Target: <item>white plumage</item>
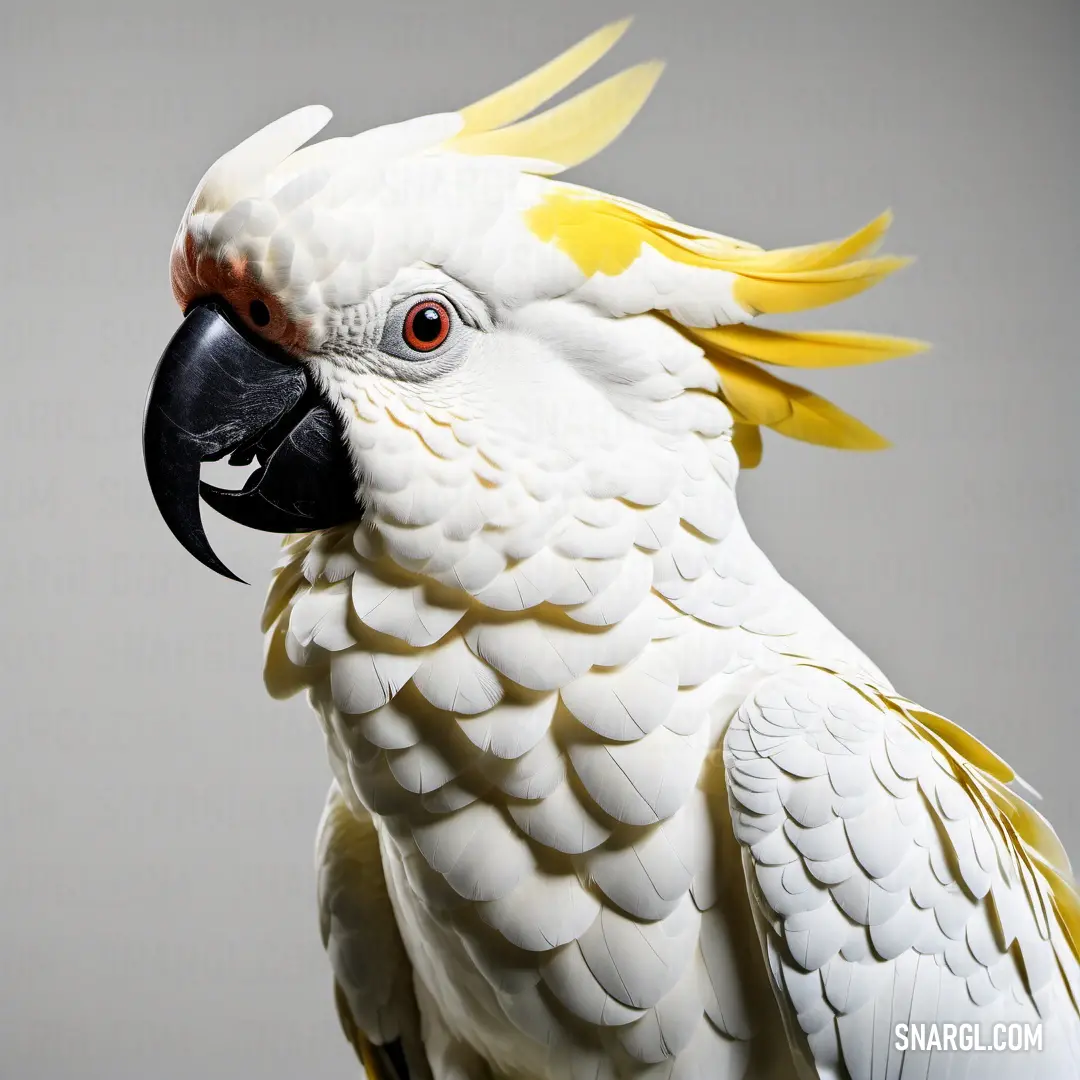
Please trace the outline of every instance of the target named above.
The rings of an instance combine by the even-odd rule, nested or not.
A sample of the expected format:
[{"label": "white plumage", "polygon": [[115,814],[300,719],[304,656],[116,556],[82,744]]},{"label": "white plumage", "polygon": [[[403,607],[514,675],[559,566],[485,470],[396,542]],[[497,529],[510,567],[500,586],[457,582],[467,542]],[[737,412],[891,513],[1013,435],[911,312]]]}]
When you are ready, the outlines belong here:
[{"label": "white plumage", "polygon": [[[746,532],[734,496],[739,463],[757,464],[761,425],[812,442],[871,449],[881,440],[832,405],[763,371],[758,360],[802,366],[878,360],[916,346],[866,335],[786,335],[739,326],[757,314],[820,306],[873,284],[900,263],[870,256],[886,218],[839,242],[773,253],[681,224],[649,208],[547,179],[598,150],[626,126],[658,74],[646,64],[533,119],[521,120],[597,60],[626,26],[607,27],[530,77],[474,106],[296,150],[330,119],[321,107],[297,111],[242,143],[207,172],[173,247],[173,284],[180,300],[219,294],[245,319],[244,297],[262,297],[272,320],[261,332],[304,363],[344,423],[364,521],[288,540],[267,601],[267,686],[279,696],[305,688],[325,730],[335,779],[319,836],[320,906],[345,1027],[371,1071],[371,1046],[401,1038],[413,1075],[441,1080],[793,1080],[798,1077],[904,1080],[975,1075],[963,1057],[898,1050],[896,1022],[1042,1022],[1046,1031],[1037,1076],[1080,1076],[1076,898],[1067,861],[1050,828],[1007,787],[1012,771],[967,733],[899,697],[875,666],[778,574]],[[427,358],[397,351],[401,306],[434,295],[454,311],[452,335]],[[980,1077],[1027,1078],[1034,1069],[1018,1055],[985,1055],[975,1068]]]},{"label": "white plumage", "polygon": [[[979,803],[977,778],[967,787],[954,773],[956,758],[920,739],[906,706],[886,687],[804,664],[763,681],[734,718],[724,744],[735,830],[754,884],[755,915],[775,971],[788,991],[788,1002],[818,1070],[864,1077],[908,1075],[892,1034],[895,1023],[978,1022],[986,1028],[1003,1021],[1046,1025],[1039,1076],[1077,1076],[1080,1046],[1075,1016],[1076,958],[1055,920],[1039,916],[1053,906],[1047,886],[1027,873],[990,813]],[[952,1077],[966,1068],[963,1055],[945,1053],[921,1064],[921,1076]],[[986,1058],[979,1075],[1019,1076],[1024,1065]]]}]

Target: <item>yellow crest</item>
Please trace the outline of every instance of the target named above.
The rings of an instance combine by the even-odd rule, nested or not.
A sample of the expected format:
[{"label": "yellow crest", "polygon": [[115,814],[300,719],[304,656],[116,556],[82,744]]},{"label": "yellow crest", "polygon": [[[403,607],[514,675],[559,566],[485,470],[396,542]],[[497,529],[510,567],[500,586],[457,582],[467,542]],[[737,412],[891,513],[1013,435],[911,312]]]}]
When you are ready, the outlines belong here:
[{"label": "yellow crest", "polygon": [[[615,277],[627,271],[647,247],[675,264],[722,272],[744,317],[801,311],[837,302],[869,288],[911,260],[874,254],[892,219],[887,212],[843,240],[766,252],[755,245],[680,224],[659,212],[624,199],[553,181],[548,195],[526,213],[526,223],[537,238],[566,252],[584,274]],[[867,364],[924,351],[926,344],[910,339],[861,333],[783,331],[737,324],[693,326],[658,307],[656,313],[701,347],[719,373],[722,396],[735,418],[734,442],[744,469],[755,466],[761,458],[761,426],[803,441],[844,449],[875,450],[889,445],[884,438],[818,395],[773,375],[761,365],[806,369]],[[626,31],[629,19],[604,27],[531,74],[461,111],[465,127],[444,147],[456,152],[533,159],[535,172],[549,175],[587,160],[616,139],[645,102],[663,67],[658,61],[632,67],[535,116],[523,120],[594,65]]]}]

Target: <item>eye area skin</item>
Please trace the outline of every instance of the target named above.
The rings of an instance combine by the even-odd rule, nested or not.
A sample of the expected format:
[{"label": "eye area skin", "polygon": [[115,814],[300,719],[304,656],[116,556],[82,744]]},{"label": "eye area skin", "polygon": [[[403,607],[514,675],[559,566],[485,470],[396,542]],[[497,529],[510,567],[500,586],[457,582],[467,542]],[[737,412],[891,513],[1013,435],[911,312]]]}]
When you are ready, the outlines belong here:
[{"label": "eye area skin", "polygon": [[417,353],[426,354],[433,352],[446,341],[451,329],[452,321],[449,309],[440,301],[432,298],[416,302],[409,308],[402,322],[401,335],[406,346]]},{"label": "eye area skin", "polygon": [[384,361],[389,361],[398,378],[424,381],[446,373],[463,360],[477,331],[471,317],[463,316],[461,307],[441,291],[418,291],[406,294],[389,308],[383,322],[378,349]]}]

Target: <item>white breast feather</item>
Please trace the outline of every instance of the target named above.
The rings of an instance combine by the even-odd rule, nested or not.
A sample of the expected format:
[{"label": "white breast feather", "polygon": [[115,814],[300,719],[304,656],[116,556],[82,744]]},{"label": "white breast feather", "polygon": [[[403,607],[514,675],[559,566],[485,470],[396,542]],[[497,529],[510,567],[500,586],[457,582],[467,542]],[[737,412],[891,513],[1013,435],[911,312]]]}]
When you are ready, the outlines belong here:
[{"label": "white breast feather", "polygon": [[[338,529],[292,552],[307,581],[285,608],[282,664],[324,689],[312,693],[346,784],[379,823],[390,891],[407,950],[442,1023],[491,1061],[528,1076],[644,1077],[677,1063],[679,1077],[742,1077],[751,1058],[752,1014],[767,1031],[772,1002],[748,955],[746,900],[716,882],[716,801],[699,790],[698,777],[749,675],[786,663],[764,638],[739,628],[740,614],[756,610],[755,592],[783,587],[738,525],[730,484],[733,453],[717,401],[678,393],[710,381],[706,362],[678,334],[650,319],[625,328],[630,361],[646,369],[641,398],[627,401],[625,426],[583,458],[567,419],[561,454],[530,449],[543,443],[507,429],[469,438],[469,416],[452,414],[429,400],[372,383],[356,401],[356,437],[362,445],[366,424],[378,429],[379,463],[362,477],[370,518],[358,531]],[[567,306],[562,334],[579,332],[587,315]],[[539,336],[544,313],[525,311],[520,332]],[[635,420],[636,410],[653,410],[648,428]]]}]

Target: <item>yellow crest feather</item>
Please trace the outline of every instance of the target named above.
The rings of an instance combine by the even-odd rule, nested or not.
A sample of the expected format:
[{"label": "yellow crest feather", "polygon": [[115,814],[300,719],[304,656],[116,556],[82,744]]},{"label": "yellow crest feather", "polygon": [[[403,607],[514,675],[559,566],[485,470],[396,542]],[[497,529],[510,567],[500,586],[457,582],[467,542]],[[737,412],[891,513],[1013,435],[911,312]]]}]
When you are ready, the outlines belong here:
[{"label": "yellow crest feather", "polygon": [[625,18],[601,28],[535,71],[501,90],[458,111],[465,125],[455,138],[461,140],[468,136],[491,131],[512,123],[529,114],[578,78],[598,62],[624,34],[632,20]]},{"label": "yellow crest feather", "polygon": [[[617,276],[628,270],[647,246],[675,264],[723,272],[726,287],[747,317],[801,311],[837,302],[866,290],[911,260],[875,254],[893,218],[888,210],[846,237],[823,243],[771,250],[677,222],[665,214],[632,201],[553,181],[547,195],[525,212],[525,223],[541,242],[552,244],[571,258],[585,275]],[[809,369],[870,364],[923,351],[924,343],[903,338],[861,333],[780,331],[741,324],[694,328],[659,310],[657,314],[702,348],[719,374],[721,393],[735,417],[733,440],[743,468],[753,468],[762,458],[761,425],[796,439],[835,448],[869,450],[888,446],[885,439],[823,398],[767,373],[758,364]],[[605,26],[526,77],[460,111],[465,126],[444,148],[453,152],[530,159],[539,163],[533,172],[553,173],[588,160],[618,136],[645,102],[663,67],[658,61],[632,67],[539,114],[522,120],[591,68],[624,35],[630,19]]]},{"label": "yellow crest feather", "polygon": [[[674,263],[732,274],[734,299],[750,315],[798,311],[840,301],[870,287],[910,260],[887,256],[864,257],[881,242],[892,216],[887,212],[846,238],[809,246],[765,251],[737,240],[684,226],[650,209],[584,189],[554,182],[549,193],[525,213],[525,222],[537,238],[563,250],[585,274],[616,276],[630,269],[646,245]],[[829,447],[857,450],[883,449],[889,445],[885,439],[831,403],[805,389],[783,381],[755,366],[760,363],[806,369],[869,364],[924,351],[927,345],[911,339],[866,333],[781,331],[740,324],[697,328],[678,321],[665,312],[656,312],[704,350],[720,376],[722,394],[739,424],[767,426],[789,437]],[[761,459],[761,443],[742,431],[735,443],[743,468],[753,468]]]},{"label": "yellow crest feather", "polygon": [[581,163],[598,154],[622,132],[640,109],[651,92],[663,69],[661,61],[651,61],[628,69],[583,91],[569,100],[544,112],[506,127],[456,136],[446,144],[447,148],[459,153],[526,158],[552,163],[548,169],[536,168],[537,172],[552,173]]}]

